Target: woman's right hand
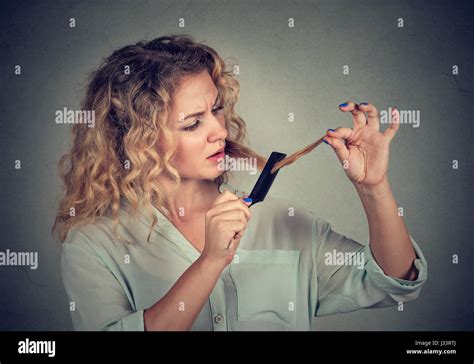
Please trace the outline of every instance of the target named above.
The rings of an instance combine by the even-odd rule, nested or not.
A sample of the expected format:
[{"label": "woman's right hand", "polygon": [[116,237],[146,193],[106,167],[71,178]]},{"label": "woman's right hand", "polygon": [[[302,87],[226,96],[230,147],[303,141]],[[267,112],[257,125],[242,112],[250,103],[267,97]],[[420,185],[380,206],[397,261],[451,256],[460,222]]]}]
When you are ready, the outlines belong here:
[{"label": "woman's right hand", "polygon": [[215,264],[223,270],[232,260],[251,216],[250,210],[248,206],[250,202],[247,203],[240,199],[234,194],[227,190],[216,198],[211,208],[206,214],[205,221],[205,246],[202,252],[201,258],[205,259],[213,264]]}]

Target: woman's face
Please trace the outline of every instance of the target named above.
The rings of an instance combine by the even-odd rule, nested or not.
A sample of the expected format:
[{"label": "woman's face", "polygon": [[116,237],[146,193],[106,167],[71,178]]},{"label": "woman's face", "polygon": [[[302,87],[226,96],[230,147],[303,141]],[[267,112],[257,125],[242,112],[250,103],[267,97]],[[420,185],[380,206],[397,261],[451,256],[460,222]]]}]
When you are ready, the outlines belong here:
[{"label": "woman's face", "polygon": [[173,108],[171,114],[174,135],[177,145],[177,153],[173,161],[181,178],[198,179],[214,179],[224,172],[218,168],[219,164],[217,158],[207,159],[225,146],[225,140],[228,134],[226,129],[222,102],[217,89],[208,72],[204,71],[199,74],[186,77],[175,94]]}]

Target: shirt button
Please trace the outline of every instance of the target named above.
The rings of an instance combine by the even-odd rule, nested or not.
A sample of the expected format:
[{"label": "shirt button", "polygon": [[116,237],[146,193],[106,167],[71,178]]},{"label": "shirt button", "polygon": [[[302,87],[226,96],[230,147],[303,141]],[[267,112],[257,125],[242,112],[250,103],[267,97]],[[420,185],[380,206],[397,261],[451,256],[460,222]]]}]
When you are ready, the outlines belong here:
[{"label": "shirt button", "polygon": [[214,322],[218,324],[222,322],[223,321],[223,317],[222,314],[216,314],[214,317]]}]

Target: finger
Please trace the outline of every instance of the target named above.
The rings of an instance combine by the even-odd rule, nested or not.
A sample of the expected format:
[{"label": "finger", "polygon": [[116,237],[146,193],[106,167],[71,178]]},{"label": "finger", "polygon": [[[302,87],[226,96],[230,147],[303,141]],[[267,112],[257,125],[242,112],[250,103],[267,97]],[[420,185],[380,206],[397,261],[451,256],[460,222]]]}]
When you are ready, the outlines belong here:
[{"label": "finger", "polygon": [[380,124],[379,113],[375,106],[373,104],[367,103],[361,103],[359,106],[360,110],[367,112],[367,125],[371,127],[376,129],[378,131],[380,127]]},{"label": "finger", "polygon": [[213,203],[213,206],[216,205],[220,204],[224,202],[229,201],[238,200],[238,197],[234,194],[229,191],[230,190],[226,190],[218,196]]},{"label": "finger", "polygon": [[229,244],[227,248],[229,250],[235,252],[237,249],[240,243],[240,241],[242,237],[242,235],[238,236],[236,236],[230,240]]},{"label": "finger", "polygon": [[[227,246],[227,249],[236,250],[236,249],[240,242],[240,240],[244,233],[245,229],[245,227],[241,227],[240,225],[233,225],[231,226],[227,226],[233,231],[233,235],[229,240],[229,242]],[[237,222],[238,224],[242,224],[241,222]]]},{"label": "finger", "polygon": [[[354,127],[359,128],[365,126],[367,122],[366,117],[363,111],[360,110],[358,106],[353,102],[346,102],[346,103],[339,105],[341,111],[346,112],[351,112],[353,119],[354,123]],[[346,106],[341,106],[344,105]]]},{"label": "finger", "polygon": [[231,220],[233,221],[227,221],[223,223],[223,228],[228,231],[233,233],[232,237],[233,236],[238,233],[241,232],[242,232],[242,234],[246,227],[246,224],[240,221],[236,220]]},{"label": "finger", "polygon": [[247,216],[250,219],[252,215],[251,211],[248,205],[249,203],[244,202],[243,198],[236,201],[228,201],[215,206],[212,210],[216,213],[219,214],[225,211],[234,210],[242,210]]},{"label": "finger", "polygon": [[241,210],[229,210],[231,211],[227,211],[223,212],[216,216],[217,219],[225,221],[232,221],[237,220],[242,222],[246,224],[247,223],[249,219],[245,213]]},{"label": "finger", "polygon": [[330,137],[332,137],[347,140],[352,134],[354,129],[348,128],[339,127],[334,130],[335,129],[328,129],[327,131],[327,135]]},{"label": "finger", "polygon": [[388,127],[383,134],[385,136],[388,138],[389,142],[393,139],[398,130],[400,126],[400,115],[399,111],[395,106],[392,110],[391,116],[391,120]]},{"label": "finger", "polygon": [[249,197],[249,195],[246,195],[242,197],[242,202],[246,205],[244,206],[250,207],[250,206],[252,203],[252,198]]},{"label": "finger", "polygon": [[239,231],[240,232],[235,233],[233,238],[236,239],[240,239],[244,234],[246,230],[246,228],[243,229]]},{"label": "finger", "polygon": [[252,214],[249,207],[240,199],[239,200],[235,200],[223,202],[214,206],[208,211],[208,215],[209,217],[213,217],[220,214],[220,213],[231,210],[242,210],[248,217],[248,219],[250,219]]},{"label": "finger", "polygon": [[327,144],[328,144],[332,147],[336,154],[338,158],[341,162],[348,159],[349,155],[349,151],[342,139],[335,138],[327,136],[325,136],[323,140],[326,140]]}]

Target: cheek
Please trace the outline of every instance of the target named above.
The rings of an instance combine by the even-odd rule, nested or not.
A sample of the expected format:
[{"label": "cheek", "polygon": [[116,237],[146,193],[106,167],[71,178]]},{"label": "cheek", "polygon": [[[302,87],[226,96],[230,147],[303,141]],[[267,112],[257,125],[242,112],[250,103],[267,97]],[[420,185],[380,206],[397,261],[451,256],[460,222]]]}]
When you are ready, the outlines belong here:
[{"label": "cheek", "polygon": [[192,163],[192,161],[203,157],[205,150],[206,142],[206,138],[199,133],[195,132],[188,135],[181,136],[178,140],[177,149],[177,156],[180,163],[188,162]]}]

